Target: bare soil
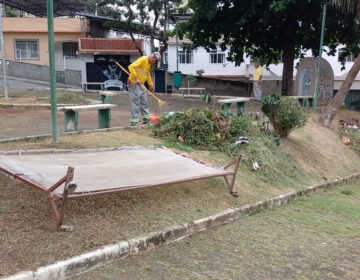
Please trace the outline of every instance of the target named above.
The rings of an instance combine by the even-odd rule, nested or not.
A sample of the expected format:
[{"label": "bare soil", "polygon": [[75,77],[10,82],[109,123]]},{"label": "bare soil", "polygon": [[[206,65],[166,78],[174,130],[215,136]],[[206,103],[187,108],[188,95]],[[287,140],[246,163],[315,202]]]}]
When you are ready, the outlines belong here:
[{"label": "bare soil", "polygon": [[[35,135],[47,134],[51,134],[52,130],[51,114],[51,110],[29,109],[15,107],[13,108],[0,108],[0,139],[5,139]],[[159,97],[167,102],[161,108],[154,99],[148,97],[149,104],[151,113],[158,113],[185,110],[191,108],[200,108],[213,106],[205,104],[199,97],[185,97],[170,95],[163,95]],[[130,110],[128,97],[126,94],[118,95],[113,98],[113,104],[119,106],[111,110],[111,127],[128,126],[130,121]],[[98,128],[97,110],[91,110],[89,111],[80,111],[79,118],[78,129],[83,130],[94,129]],[[57,124],[59,133],[64,132],[64,116],[61,111],[57,115],[58,120]],[[252,102],[247,107],[247,111],[251,111],[258,110],[258,103]],[[94,100],[99,99],[96,93],[88,93],[84,97]],[[26,100],[26,98],[17,98],[11,100]],[[36,99],[36,98],[30,98],[30,103]]]}]

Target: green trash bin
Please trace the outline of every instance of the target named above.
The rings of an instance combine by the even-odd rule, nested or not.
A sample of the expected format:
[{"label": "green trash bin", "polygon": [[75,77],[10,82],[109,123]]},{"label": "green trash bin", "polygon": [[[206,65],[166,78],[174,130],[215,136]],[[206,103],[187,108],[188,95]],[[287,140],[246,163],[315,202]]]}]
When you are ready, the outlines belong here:
[{"label": "green trash bin", "polygon": [[179,88],[181,87],[181,83],[182,75],[180,71],[174,71],[173,74],[173,84],[175,88]]}]

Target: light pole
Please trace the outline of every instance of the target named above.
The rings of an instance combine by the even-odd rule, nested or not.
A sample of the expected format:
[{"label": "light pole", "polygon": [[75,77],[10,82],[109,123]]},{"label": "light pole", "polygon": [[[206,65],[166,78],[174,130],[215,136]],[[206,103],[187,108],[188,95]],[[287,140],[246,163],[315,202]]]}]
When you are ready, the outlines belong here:
[{"label": "light pole", "polygon": [[4,79],[4,91],[5,99],[9,98],[8,97],[7,77],[6,64],[5,56],[4,41],[3,29],[2,22],[3,4],[0,4],[0,42],[2,54],[3,75]]},{"label": "light pole", "polygon": [[313,105],[313,109],[316,113],[317,108],[319,92],[320,74],[321,70],[322,56],[322,52],[324,36],[325,23],[326,19],[326,13],[327,5],[325,2],[323,5],[323,11],[322,24],[321,33],[320,44],[318,60],[318,64],[316,73],[315,88],[315,92]]},{"label": "light pole", "polygon": [[179,63],[178,44],[178,23],[180,23],[188,20],[192,15],[193,14],[172,14],[171,13],[170,18],[175,24],[176,34],[176,70],[173,74],[173,84],[175,88],[177,88],[181,87],[181,77],[182,75],[180,71],[179,70]]},{"label": "light pole", "polygon": [[176,71],[179,71],[179,64],[178,49],[178,25],[176,22]]},{"label": "light pole", "polygon": [[47,0],[47,11],[48,33],[48,43],[49,59],[50,81],[50,94],[51,106],[52,128],[52,142],[56,144],[58,140],[57,117],[57,111],[56,88],[56,73],[55,68],[54,33],[54,22],[53,0]]}]

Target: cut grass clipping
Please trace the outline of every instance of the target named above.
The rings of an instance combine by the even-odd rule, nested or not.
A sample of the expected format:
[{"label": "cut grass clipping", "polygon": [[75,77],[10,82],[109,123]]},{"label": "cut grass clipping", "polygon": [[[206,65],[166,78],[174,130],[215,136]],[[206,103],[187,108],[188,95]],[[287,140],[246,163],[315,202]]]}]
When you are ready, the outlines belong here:
[{"label": "cut grass clipping", "polygon": [[160,119],[160,120],[155,126],[153,131],[155,136],[160,137],[170,142],[181,142],[194,148],[202,150],[223,150],[227,143],[235,142],[237,137],[245,133],[248,129],[250,125],[250,121],[247,117],[227,116],[210,109],[191,109],[184,112],[177,112],[173,114],[163,114]]},{"label": "cut grass clipping", "polygon": [[[154,126],[153,133],[156,137],[160,137],[175,147],[182,149],[182,147],[189,147],[187,151],[191,150],[191,148],[202,150],[219,151],[224,152],[232,158],[240,154],[244,154],[246,158],[243,162],[249,170],[252,170],[252,163],[256,161],[260,166],[260,170],[257,172],[259,179],[265,182],[278,182],[291,183],[302,178],[306,175],[296,160],[293,159],[290,154],[284,151],[269,138],[269,136],[261,132],[257,126],[252,125],[251,120],[246,116],[225,115],[214,110],[208,109],[190,109],[188,111],[162,115],[159,122]],[[241,136],[247,136],[249,140],[249,144],[235,144],[236,140]]]},{"label": "cut grass clipping", "polygon": [[81,105],[85,105],[90,104],[90,102],[82,96],[79,95],[75,93],[69,92],[60,92],[57,96],[57,102],[60,104],[66,104]]}]

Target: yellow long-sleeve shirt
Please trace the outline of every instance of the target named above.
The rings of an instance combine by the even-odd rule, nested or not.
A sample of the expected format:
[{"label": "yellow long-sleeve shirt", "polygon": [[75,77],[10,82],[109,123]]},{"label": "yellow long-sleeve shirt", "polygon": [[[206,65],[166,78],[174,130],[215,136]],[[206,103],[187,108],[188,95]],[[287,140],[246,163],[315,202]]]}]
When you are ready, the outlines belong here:
[{"label": "yellow long-sleeve shirt", "polygon": [[[262,80],[263,70],[260,66],[256,68],[253,75],[253,81],[257,81]],[[261,75],[261,80],[260,78]]]},{"label": "yellow long-sleeve shirt", "polygon": [[134,83],[136,82],[134,77],[138,77],[142,85],[143,84],[147,81],[149,86],[153,87],[153,82],[150,73],[151,65],[147,56],[143,56],[139,58],[136,61],[131,64],[130,64],[128,68],[130,73],[129,80]]}]

